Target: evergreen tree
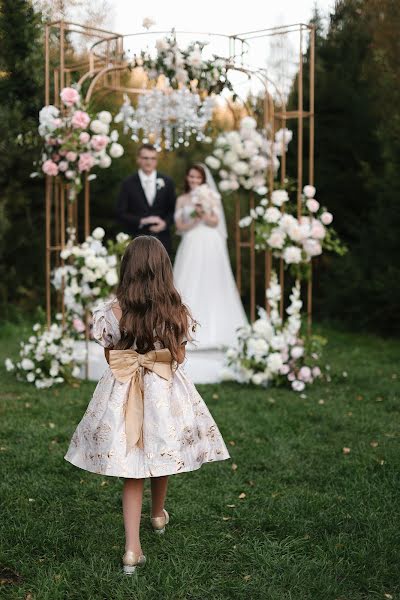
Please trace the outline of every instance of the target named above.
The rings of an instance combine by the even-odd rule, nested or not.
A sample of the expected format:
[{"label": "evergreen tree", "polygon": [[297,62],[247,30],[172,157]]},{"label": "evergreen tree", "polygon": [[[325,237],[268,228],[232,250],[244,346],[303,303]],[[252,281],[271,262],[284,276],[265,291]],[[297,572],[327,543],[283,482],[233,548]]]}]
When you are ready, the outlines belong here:
[{"label": "evergreen tree", "polygon": [[[38,111],[43,103],[43,52],[41,22],[40,16],[34,12],[31,2],[23,0],[0,0],[0,148],[2,159],[0,163],[0,250],[2,257],[0,269],[0,302],[4,306],[3,316],[13,315],[10,309],[17,297],[26,299],[30,305],[37,300],[36,292],[43,280],[43,184],[34,182],[29,176],[33,168],[32,164],[37,151],[29,140],[35,138]],[[21,146],[21,139],[26,139],[28,146]]]}]

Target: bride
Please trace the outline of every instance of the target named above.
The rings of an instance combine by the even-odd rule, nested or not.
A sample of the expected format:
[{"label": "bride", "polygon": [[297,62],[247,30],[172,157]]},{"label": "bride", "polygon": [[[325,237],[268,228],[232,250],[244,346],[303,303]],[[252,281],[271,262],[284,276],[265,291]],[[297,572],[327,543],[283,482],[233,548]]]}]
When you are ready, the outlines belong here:
[{"label": "bride", "polygon": [[195,164],[188,169],[185,180],[185,193],[177,198],[175,221],[177,232],[182,235],[182,240],[178,248],[174,265],[174,274],[175,284],[199,325],[196,335],[196,346],[198,350],[234,345],[236,338],[236,329],[247,324],[247,320],[233,276],[226,242],[227,232],[222,202],[211,174],[205,165]]}]

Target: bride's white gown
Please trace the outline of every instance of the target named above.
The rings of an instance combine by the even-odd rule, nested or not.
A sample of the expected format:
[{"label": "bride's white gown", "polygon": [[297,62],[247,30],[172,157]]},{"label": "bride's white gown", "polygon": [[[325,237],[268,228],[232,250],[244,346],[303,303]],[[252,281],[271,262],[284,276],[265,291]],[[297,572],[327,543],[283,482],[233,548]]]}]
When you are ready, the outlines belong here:
[{"label": "bride's white gown", "polygon": [[[195,334],[197,350],[212,349],[218,349],[235,344],[237,338],[236,329],[248,323],[236,285],[231,268],[226,239],[217,228],[200,222],[191,229],[182,233],[182,240],[178,248],[174,265],[174,274],[175,284],[183,299],[190,309],[193,317],[199,324]],[[190,194],[185,194],[178,199],[175,217],[187,222],[191,220],[190,214],[193,210]],[[220,211],[219,202],[213,201],[211,196],[210,204],[213,211],[220,217]],[[190,345],[190,350],[195,349]]]}]

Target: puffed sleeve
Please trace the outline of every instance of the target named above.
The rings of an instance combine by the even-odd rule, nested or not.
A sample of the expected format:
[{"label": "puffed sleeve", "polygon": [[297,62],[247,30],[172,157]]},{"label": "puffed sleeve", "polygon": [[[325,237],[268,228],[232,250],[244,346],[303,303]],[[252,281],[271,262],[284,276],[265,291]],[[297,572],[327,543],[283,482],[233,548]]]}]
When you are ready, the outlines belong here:
[{"label": "puffed sleeve", "polygon": [[94,340],[102,346],[106,348],[113,346],[115,342],[114,338],[115,334],[112,320],[112,315],[110,314],[111,308],[108,304],[102,303],[93,309],[92,315],[93,329],[92,331]]}]

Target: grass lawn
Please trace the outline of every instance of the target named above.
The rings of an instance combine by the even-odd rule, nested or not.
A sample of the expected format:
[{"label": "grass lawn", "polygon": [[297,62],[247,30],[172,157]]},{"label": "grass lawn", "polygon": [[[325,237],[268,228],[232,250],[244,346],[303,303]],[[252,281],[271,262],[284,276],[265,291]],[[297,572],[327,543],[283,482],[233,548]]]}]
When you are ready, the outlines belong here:
[{"label": "grass lawn", "polygon": [[[165,537],[153,535],[149,521],[149,488],[146,484],[142,524],[142,545],[149,563],[136,577],[123,577],[120,564],[124,542],[121,509],[121,481],[80,471],[62,459],[73,431],[84,411],[95,385],[85,382],[77,389],[64,387],[43,392],[19,382],[1,366],[0,431],[0,507],[0,598],[34,600],[214,600],[232,599],[261,600],[348,600],[400,598],[399,505],[399,419],[400,343],[366,335],[347,334],[324,328],[319,330],[329,338],[324,363],[331,366],[332,382],[314,384],[303,397],[284,389],[261,390],[229,383],[199,387],[227,443],[233,460],[203,466],[199,471],[171,477],[167,506],[172,518]],[[3,366],[5,356],[15,356],[22,329],[9,326],[2,328],[0,359]]]}]

